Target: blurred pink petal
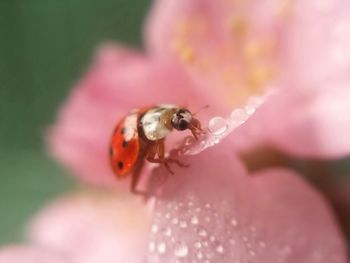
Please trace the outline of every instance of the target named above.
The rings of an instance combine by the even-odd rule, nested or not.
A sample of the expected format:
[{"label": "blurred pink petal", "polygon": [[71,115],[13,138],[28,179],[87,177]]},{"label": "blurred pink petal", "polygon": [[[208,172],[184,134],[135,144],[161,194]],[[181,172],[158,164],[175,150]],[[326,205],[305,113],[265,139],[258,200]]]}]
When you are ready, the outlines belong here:
[{"label": "blurred pink petal", "polygon": [[59,254],[45,248],[32,246],[18,245],[9,245],[0,249],[0,263],[58,263],[70,263],[71,261]]},{"label": "blurred pink petal", "polygon": [[[305,156],[332,157],[341,157],[350,153],[350,141],[346,133],[350,124],[350,119],[346,117],[349,110],[349,98],[350,44],[350,2],[343,0],[311,1],[245,1],[233,2],[222,0],[214,1],[158,0],[150,15],[145,34],[148,50],[152,55],[160,60],[168,60],[177,61],[195,81],[202,90],[213,90],[212,100],[225,104],[229,101],[235,102],[259,89],[272,85],[280,88],[281,95],[271,100],[261,112],[242,129],[240,138],[235,140],[241,145],[265,142],[275,145],[291,153]],[[252,85],[249,81],[240,83],[242,76],[249,80],[261,82],[261,87]],[[271,70],[272,75],[264,81],[263,71],[267,74]],[[192,60],[184,60],[184,55],[192,54]],[[254,134],[251,139],[248,134]]]},{"label": "blurred pink petal", "polygon": [[134,198],[103,193],[88,192],[67,196],[60,199],[52,203],[45,209],[35,217],[29,230],[29,238],[32,243],[54,249],[65,255],[75,263],[91,263],[140,262],[144,255],[145,241],[145,237],[148,230],[148,218],[144,207]]},{"label": "blurred pink petal", "polygon": [[258,1],[196,0],[157,0],[148,20],[145,30],[145,37],[148,52],[154,57],[162,61],[167,60],[175,61],[184,68],[201,90],[211,90],[211,101],[225,105],[229,109],[241,103],[253,93],[259,92],[267,86],[274,75],[277,61],[279,38],[279,31],[285,20],[284,7],[281,1],[271,0]]},{"label": "blurred pink petal", "polygon": [[291,171],[279,169],[269,170],[258,174],[248,175],[244,168],[235,156],[231,144],[227,140],[218,146],[185,160],[191,164],[190,168],[177,171],[175,175],[168,178],[156,203],[150,237],[148,262],[174,262],[179,259],[188,262],[209,260],[211,262],[280,262],[303,263],[322,262],[343,263],[347,262],[343,239],[328,206],[320,195]]},{"label": "blurred pink petal", "polygon": [[350,90],[344,87],[334,83],[329,85],[334,89],[325,89],[319,92],[312,92],[308,95],[302,93],[290,92],[287,90],[271,97],[248,122],[237,130],[233,139],[235,145],[243,150],[255,147],[262,144],[276,147],[283,151],[296,155],[304,157],[323,158],[340,158],[349,154],[350,150],[350,141],[348,132],[350,129],[350,121],[348,114],[350,111]]},{"label": "blurred pink petal", "polygon": [[285,38],[283,60],[284,74],[288,76],[288,81],[292,84],[289,88],[298,90],[298,92],[308,91],[310,89],[316,90],[327,89],[332,90],[335,81],[345,80],[349,83],[348,77],[350,68],[350,2],[345,0],[327,0],[323,1],[313,0],[309,1],[297,0],[291,4],[290,18],[284,34]]},{"label": "blurred pink petal", "polygon": [[[68,100],[63,106],[56,123],[49,133],[49,144],[50,150],[57,159],[73,170],[73,174],[78,176],[85,181],[91,183],[115,186],[129,185],[128,179],[118,182],[113,174],[109,165],[108,154],[108,147],[112,133],[118,121],[132,109],[156,104],[167,103],[186,104],[190,109],[197,110],[208,102],[201,100],[201,94],[196,94],[191,87],[190,83],[184,75],[169,63],[153,63],[146,57],[135,51],[120,48],[109,44],[101,49],[87,74],[72,92]],[[215,105],[210,109],[215,111]],[[210,110],[202,113],[209,114]]]}]

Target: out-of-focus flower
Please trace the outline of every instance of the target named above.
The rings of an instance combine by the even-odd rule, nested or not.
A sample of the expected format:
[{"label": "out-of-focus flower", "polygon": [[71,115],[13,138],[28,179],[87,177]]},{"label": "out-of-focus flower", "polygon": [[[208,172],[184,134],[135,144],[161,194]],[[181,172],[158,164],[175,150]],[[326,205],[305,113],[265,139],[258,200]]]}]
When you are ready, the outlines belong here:
[{"label": "out-of-focus flower", "polygon": [[66,196],[50,204],[32,220],[28,233],[28,238],[31,243],[43,247],[48,247],[62,254],[72,262],[77,263],[95,263],[102,262],[106,263],[125,262],[141,262],[145,252],[147,235],[150,221],[145,207],[138,201],[127,196],[119,195],[107,192],[104,193],[89,191]]},{"label": "out-of-focus flower", "polygon": [[47,263],[66,263],[71,262],[70,260],[56,252],[51,250],[44,247],[30,246],[24,246],[15,245],[11,246],[7,246],[0,249],[0,263],[36,263],[40,262]]},{"label": "out-of-focus flower", "polygon": [[[119,46],[107,45],[100,50],[86,76],[80,81],[63,107],[56,123],[49,133],[50,148],[55,156],[86,182],[121,189],[126,186],[115,180],[109,167],[107,151],[111,133],[117,121],[132,108],[153,104],[168,103],[186,104],[193,110],[210,103],[210,110],[203,112],[203,124],[210,116],[229,114],[232,109],[243,104],[251,96],[262,93],[270,87],[278,87],[278,92],[267,100],[260,110],[234,133],[211,149],[185,160],[191,164],[190,168],[176,170],[175,176],[169,176],[164,185],[156,189],[152,211],[149,217],[142,207],[132,208],[135,212],[128,213],[118,207],[118,199],[100,203],[99,197],[74,198],[59,202],[39,216],[30,232],[31,242],[57,250],[78,262],[115,262],[118,258],[130,262],[177,262],[207,262],[346,262],[346,254],[343,240],[326,203],[319,194],[289,170],[271,169],[255,174],[248,174],[237,153],[265,143],[302,156],[338,157],[349,153],[349,142],[344,129],[349,126],[349,119],[342,118],[350,107],[346,102],[350,95],[346,88],[346,73],[350,65],[328,50],[338,44],[342,55],[348,47],[339,44],[350,40],[343,35],[350,20],[348,3],[340,0],[327,1],[325,8],[316,1],[305,3],[298,1],[158,0],[151,12],[145,32],[147,56]],[[113,225],[136,217],[141,220],[140,229],[136,230],[131,226],[113,229]],[[151,179],[166,176],[164,169],[160,168],[152,172]],[[340,26],[338,34],[331,31],[334,25]],[[133,201],[128,198],[122,201],[126,207]],[[169,140],[168,149],[174,147],[174,140]],[[149,232],[143,231],[151,224]]]}]

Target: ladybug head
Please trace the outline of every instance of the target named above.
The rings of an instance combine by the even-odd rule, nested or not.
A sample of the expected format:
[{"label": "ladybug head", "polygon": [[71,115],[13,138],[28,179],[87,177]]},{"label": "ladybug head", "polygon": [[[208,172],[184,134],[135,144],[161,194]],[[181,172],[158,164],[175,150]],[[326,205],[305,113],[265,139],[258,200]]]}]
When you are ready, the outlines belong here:
[{"label": "ladybug head", "polygon": [[174,129],[181,131],[185,130],[189,128],[192,121],[192,115],[190,111],[186,109],[182,108],[178,108],[173,114],[171,122]]}]

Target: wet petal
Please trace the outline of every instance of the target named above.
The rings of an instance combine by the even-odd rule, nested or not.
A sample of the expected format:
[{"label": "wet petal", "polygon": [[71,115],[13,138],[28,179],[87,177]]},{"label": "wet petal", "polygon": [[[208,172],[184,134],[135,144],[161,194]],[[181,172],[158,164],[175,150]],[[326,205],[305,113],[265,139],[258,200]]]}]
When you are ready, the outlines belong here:
[{"label": "wet petal", "polygon": [[148,227],[148,219],[144,207],[135,198],[113,195],[106,193],[94,193],[91,192],[72,195],[61,198],[50,204],[41,212],[35,217],[29,230],[29,239],[34,244],[52,248],[66,255],[75,263],[83,263],[88,262],[92,263],[133,262],[141,262],[144,252],[145,242],[145,238]]},{"label": "wet petal", "polygon": [[155,204],[155,209],[149,242],[149,249],[148,262],[172,262],[179,260],[204,262],[208,260],[214,262],[303,262],[307,263],[316,262],[346,262],[344,241],[336,224],[330,210],[325,201],[317,192],[299,178],[293,172],[285,170],[271,170],[249,176],[240,162],[236,159],[232,146],[227,139],[226,142],[185,160],[192,165],[188,169],[176,170],[175,176],[169,176]]}]

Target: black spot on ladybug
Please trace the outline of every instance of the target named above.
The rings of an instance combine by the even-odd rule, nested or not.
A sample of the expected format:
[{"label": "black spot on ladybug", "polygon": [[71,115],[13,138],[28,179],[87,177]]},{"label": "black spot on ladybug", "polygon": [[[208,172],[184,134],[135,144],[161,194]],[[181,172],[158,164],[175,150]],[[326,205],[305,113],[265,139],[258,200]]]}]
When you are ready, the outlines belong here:
[{"label": "black spot on ladybug", "polygon": [[121,130],[121,134],[124,135],[126,131],[126,128],[124,126]]},{"label": "black spot on ladybug", "polygon": [[124,148],[126,148],[128,146],[128,142],[124,140],[123,139],[122,146]]},{"label": "black spot on ladybug", "polygon": [[123,169],[124,165],[122,161],[119,161],[118,163],[118,167],[119,169]]}]

